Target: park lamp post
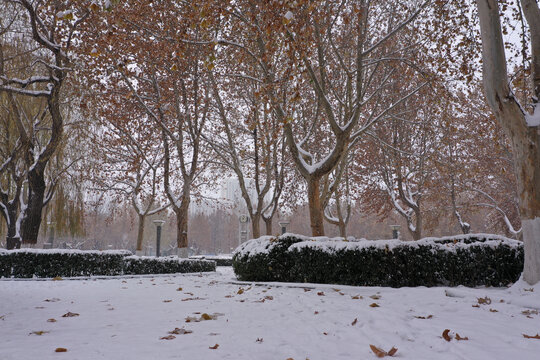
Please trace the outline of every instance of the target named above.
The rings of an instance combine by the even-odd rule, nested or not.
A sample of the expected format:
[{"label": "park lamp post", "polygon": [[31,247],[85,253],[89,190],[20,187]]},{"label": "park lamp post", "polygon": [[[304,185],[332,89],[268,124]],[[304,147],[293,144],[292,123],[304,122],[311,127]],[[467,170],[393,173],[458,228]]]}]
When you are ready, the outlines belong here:
[{"label": "park lamp post", "polygon": [[285,234],[287,232],[287,228],[290,223],[290,221],[284,220],[278,222],[279,225],[281,230],[281,235]]},{"label": "park lamp post", "polygon": [[399,233],[400,225],[390,225],[390,227],[392,231],[392,238],[395,239],[399,239]]},{"label": "park lamp post", "polygon": [[160,243],[161,239],[162,225],[166,222],[163,220],[154,220],[153,222],[156,226],[156,232],[157,230],[156,237],[156,257],[160,257]]}]

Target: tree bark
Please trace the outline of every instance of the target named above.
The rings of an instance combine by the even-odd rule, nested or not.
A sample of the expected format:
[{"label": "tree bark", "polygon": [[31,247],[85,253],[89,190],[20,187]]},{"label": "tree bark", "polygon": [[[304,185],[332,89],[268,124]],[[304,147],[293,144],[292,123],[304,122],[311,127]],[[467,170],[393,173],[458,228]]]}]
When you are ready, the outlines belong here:
[{"label": "tree bark", "polygon": [[139,213],[138,218],[138,231],[137,238],[136,251],[142,251],[142,247],[144,238],[145,220],[146,216]]},{"label": "tree bark", "polygon": [[256,213],[251,215],[252,229],[252,238],[256,239],[260,237],[260,220],[261,216],[260,213]]},{"label": "tree bark", "polygon": [[35,169],[31,169],[28,174],[28,181],[29,189],[27,206],[25,209],[21,226],[22,238],[22,242],[26,244],[36,244],[42,219],[42,212],[46,187],[44,177],[44,173]]},{"label": "tree bark", "polygon": [[[482,40],[483,76],[485,94],[489,105],[511,143],[519,196],[519,205],[523,226],[523,237],[525,248],[525,259],[523,279],[532,285],[540,282],[540,139],[539,126],[528,126],[526,120],[527,116],[509,88],[506,60],[499,16],[499,8],[496,0],[477,0]],[[537,65],[540,48],[540,12],[535,1],[521,0],[524,13],[530,26],[533,61],[532,74],[533,90],[535,94],[534,106],[538,107],[538,95],[540,91],[540,69]]]},{"label": "tree bark", "polygon": [[264,216],[263,219],[265,223],[266,235],[272,235],[272,229],[273,217],[265,218]]},{"label": "tree bark", "polygon": [[320,195],[320,178],[313,177],[306,179],[308,184],[308,202],[310,217],[310,224],[312,231],[312,236],[324,236],[325,233],[324,228],[324,215],[321,202]]}]

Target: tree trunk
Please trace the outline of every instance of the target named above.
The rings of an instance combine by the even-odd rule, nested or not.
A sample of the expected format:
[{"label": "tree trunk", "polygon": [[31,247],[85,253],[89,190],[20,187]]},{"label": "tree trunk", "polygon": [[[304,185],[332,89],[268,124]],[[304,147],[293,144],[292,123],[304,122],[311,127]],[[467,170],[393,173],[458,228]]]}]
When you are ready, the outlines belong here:
[{"label": "tree trunk", "polygon": [[259,214],[255,214],[251,216],[252,228],[252,238],[255,239],[259,238],[260,236],[260,221],[261,215]]},{"label": "tree trunk", "polygon": [[24,212],[21,228],[22,242],[28,244],[36,244],[42,219],[42,212],[46,187],[43,172],[33,169],[28,174],[29,193],[27,206]]},{"label": "tree trunk", "polygon": [[177,225],[177,242],[178,252],[179,256],[184,257],[188,257],[188,224],[189,210],[190,198],[189,194],[184,194],[182,197],[180,207],[174,209],[176,215]]},{"label": "tree trunk", "polygon": [[[505,53],[499,15],[499,8],[496,0],[477,0],[482,40],[483,75],[485,94],[489,105],[511,143],[519,197],[519,205],[523,228],[523,237],[525,248],[524,280],[533,285],[540,281],[540,139],[540,126],[528,126],[525,118],[529,115],[524,113],[509,87]],[[531,48],[533,56],[533,72],[532,77],[534,93],[536,100],[540,93],[540,68],[537,64],[540,58],[540,12],[535,1],[522,0],[523,10],[529,24],[531,35]],[[540,110],[539,105],[535,99],[535,111],[537,117]]]},{"label": "tree trunk", "polygon": [[138,231],[137,238],[136,251],[142,251],[142,247],[144,238],[145,220],[146,216],[139,213],[138,218]]},{"label": "tree trunk", "polygon": [[344,221],[340,220],[338,225],[340,234],[340,237],[343,237],[345,240],[347,237],[347,225]]},{"label": "tree trunk", "polygon": [[265,218],[263,216],[264,223],[265,221],[266,235],[272,235],[272,227],[273,217]]},{"label": "tree trunk", "polygon": [[308,200],[310,219],[310,224],[312,231],[312,236],[324,236],[324,217],[321,200],[320,199],[320,178],[311,178],[307,179],[308,185]]}]

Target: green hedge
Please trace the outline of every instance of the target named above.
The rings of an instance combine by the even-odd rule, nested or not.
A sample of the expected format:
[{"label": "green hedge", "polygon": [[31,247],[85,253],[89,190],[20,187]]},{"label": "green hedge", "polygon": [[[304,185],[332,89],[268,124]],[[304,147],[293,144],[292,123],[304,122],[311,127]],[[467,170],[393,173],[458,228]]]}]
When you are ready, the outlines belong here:
[{"label": "green hedge", "polygon": [[210,255],[193,255],[195,256],[190,256],[190,259],[204,260],[208,260],[216,262],[216,266],[232,266],[232,256],[216,255],[218,256]]},{"label": "green hedge", "polygon": [[238,278],[245,281],[270,281],[324,283],[365,286],[434,286],[441,285],[454,286],[458,285],[473,286],[485,285],[490,286],[501,286],[517,281],[523,268],[523,247],[521,242],[494,235],[478,234],[441,238],[429,238],[411,242],[396,240],[360,241],[346,241],[342,239],[310,238],[289,234],[277,238],[265,237],[248,241],[238,248],[233,257],[233,268]]},{"label": "green hedge", "polygon": [[202,261],[173,258],[160,258],[131,256],[131,252],[126,250],[98,251],[65,250],[57,249],[43,250],[39,249],[18,249],[7,251],[0,251],[0,277],[29,278],[77,277],[82,276],[110,276],[134,274],[156,274],[215,271],[215,263],[210,261]]},{"label": "green hedge", "polygon": [[215,262],[206,260],[182,259],[173,256],[156,258],[154,257],[149,257],[129,256],[124,259],[126,264],[124,272],[126,274],[160,274],[177,273],[200,272],[206,272],[215,271],[216,266]]}]

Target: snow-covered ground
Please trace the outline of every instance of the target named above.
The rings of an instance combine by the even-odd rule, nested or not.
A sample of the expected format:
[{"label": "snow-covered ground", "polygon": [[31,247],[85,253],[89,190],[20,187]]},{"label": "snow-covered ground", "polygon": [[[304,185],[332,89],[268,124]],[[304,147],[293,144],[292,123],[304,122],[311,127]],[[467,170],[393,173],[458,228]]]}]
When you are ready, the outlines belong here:
[{"label": "snow-covered ground", "polygon": [[[394,357],[398,359],[514,359],[527,360],[540,359],[540,339],[525,338],[523,334],[533,336],[540,332],[540,285],[533,288],[520,282],[509,288],[386,288],[307,284],[250,284],[237,282],[230,268],[219,268],[216,273],[57,281],[25,280],[0,280],[0,360],[51,359],[127,359],[132,360],[145,359],[279,359],[375,359],[370,343],[387,351],[394,345],[398,350]],[[448,328],[451,341],[446,341],[441,334]],[[456,340],[455,332],[468,340]],[[65,348],[68,352],[54,352],[58,348]],[[168,334],[177,327],[177,334]]]}]

